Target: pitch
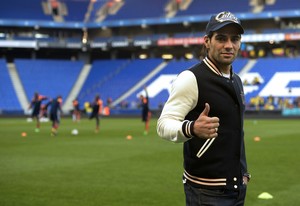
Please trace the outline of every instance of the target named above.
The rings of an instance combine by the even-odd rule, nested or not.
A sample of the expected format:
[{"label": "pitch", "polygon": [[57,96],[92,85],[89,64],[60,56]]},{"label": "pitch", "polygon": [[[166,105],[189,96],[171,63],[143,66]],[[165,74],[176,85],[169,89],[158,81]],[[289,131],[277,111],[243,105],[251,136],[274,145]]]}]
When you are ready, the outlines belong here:
[{"label": "pitch", "polygon": [[[10,206],[14,205],[47,206],[55,205],[66,206],[80,205],[127,206],[138,206],[169,205],[180,206],[184,205],[184,195],[181,181],[182,171],[182,145],[168,142],[159,138],[155,132],[156,119],[153,118],[150,124],[151,128],[148,135],[143,134],[143,124],[139,118],[102,118],[100,132],[94,133],[95,122],[83,118],[80,123],[74,123],[71,119],[63,118],[57,136],[51,137],[51,122],[43,122],[39,133],[34,132],[35,122],[26,122],[26,118],[1,118],[0,123],[0,205]],[[298,180],[300,168],[298,163],[300,154],[299,146],[300,142],[299,120],[245,120],[245,126],[247,159],[252,178],[248,188],[246,206],[277,206],[285,205],[294,206],[299,205],[298,194],[300,184]],[[275,198],[267,200],[258,199],[259,194],[269,192]],[[80,132],[75,136],[70,132],[75,128]],[[259,137],[261,141],[255,141],[254,137]]]}]

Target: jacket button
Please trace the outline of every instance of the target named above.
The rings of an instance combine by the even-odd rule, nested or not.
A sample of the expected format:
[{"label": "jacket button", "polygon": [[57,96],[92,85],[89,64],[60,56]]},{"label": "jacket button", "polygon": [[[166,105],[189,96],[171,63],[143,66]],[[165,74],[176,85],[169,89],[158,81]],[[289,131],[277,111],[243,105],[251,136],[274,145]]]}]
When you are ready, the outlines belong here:
[{"label": "jacket button", "polygon": [[237,189],[239,187],[236,185],[234,185],[234,188]]},{"label": "jacket button", "polygon": [[237,178],[235,177],[232,179],[235,181],[237,181]]}]

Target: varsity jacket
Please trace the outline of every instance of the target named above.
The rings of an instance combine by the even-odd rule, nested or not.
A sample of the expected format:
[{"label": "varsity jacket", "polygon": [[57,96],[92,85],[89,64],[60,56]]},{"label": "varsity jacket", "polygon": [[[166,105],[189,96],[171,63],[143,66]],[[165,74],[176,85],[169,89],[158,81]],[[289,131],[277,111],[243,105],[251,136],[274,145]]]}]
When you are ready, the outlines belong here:
[{"label": "varsity jacket", "polygon": [[[244,97],[242,83],[239,77],[232,72],[229,78],[224,77],[209,59],[205,58],[201,63],[195,65],[187,71],[182,72],[175,81],[169,98],[165,105],[161,115],[158,121],[157,131],[160,136],[168,140],[175,142],[183,142],[184,168],[183,181],[195,187],[202,188],[217,189],[224,188],[237,191],[242,184],[243,178],[243,174],[247,172],[244,142],[243,118],[245,107]],[[218,129],[218,137],[211,139],[207,139],[196,137],[192,134],[192,129],[194,122],[199,116],[204,109],[206,103],[210,104],[210,109],[209,116],[214,116],[220,119],[220,125]]]}]

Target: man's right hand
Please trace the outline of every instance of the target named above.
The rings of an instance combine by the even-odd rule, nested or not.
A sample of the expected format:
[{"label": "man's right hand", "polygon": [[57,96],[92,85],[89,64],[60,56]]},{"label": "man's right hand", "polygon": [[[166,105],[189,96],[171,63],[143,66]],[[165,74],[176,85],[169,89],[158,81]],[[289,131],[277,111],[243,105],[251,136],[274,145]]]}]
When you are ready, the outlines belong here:
[{"label": "man's right hand", "polygon": [[197,119],[194,124],[193,130],[194,134],[198,137],[207,139],[212,138],[214,138],[218,136],[218,133],[217,133],[219,125],[219,118],[217,117],[209,117],[208,115],[210,110],[210,106],[207,102],[204,109]]}]

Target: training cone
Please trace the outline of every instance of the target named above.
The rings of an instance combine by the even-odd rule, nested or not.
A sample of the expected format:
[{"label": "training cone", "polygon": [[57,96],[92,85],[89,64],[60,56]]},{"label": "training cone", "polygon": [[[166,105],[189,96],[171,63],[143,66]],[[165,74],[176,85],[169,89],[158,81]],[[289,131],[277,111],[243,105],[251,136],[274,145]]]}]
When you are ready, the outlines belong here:
[{"label": "training cone", "polygon": [[261,138],[257,136],[253,138],[255,142],[259,142],[261,139]]},{"label": "training cone", "polygon": [[27,135],[27,133],[26,132],[22,132],[21,135],[22,137],[26,137]]},{"label": "training cone", "polygon": [[270,194],[266,192],[261,193],[258,197],[260,199],[273,199],[273,196]]},{"label": "training cone", "polygon": [[131,140],[132,138],[132,136],[131,135],[127,135],[126,138],[127,140]]}]

